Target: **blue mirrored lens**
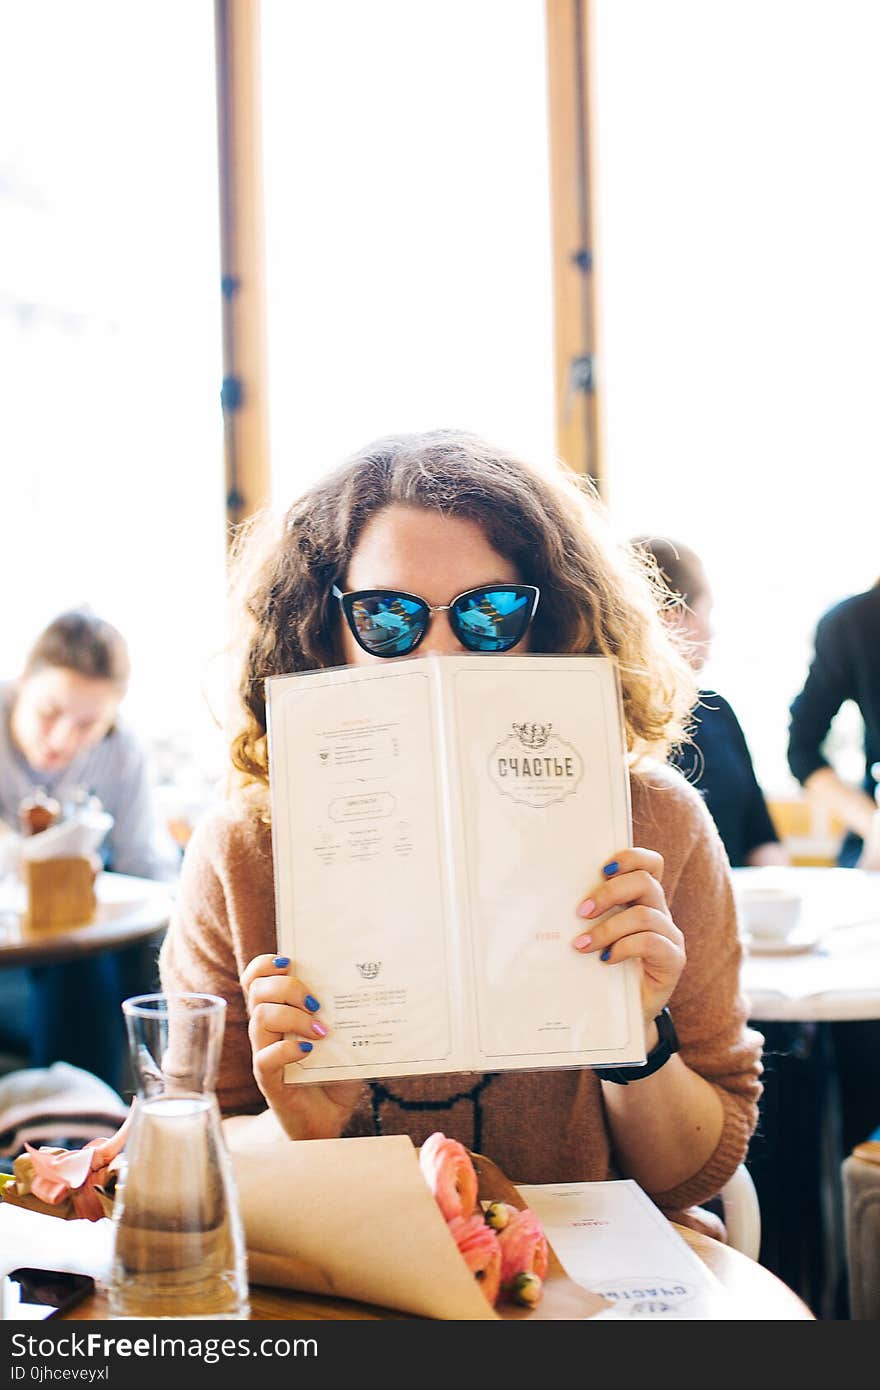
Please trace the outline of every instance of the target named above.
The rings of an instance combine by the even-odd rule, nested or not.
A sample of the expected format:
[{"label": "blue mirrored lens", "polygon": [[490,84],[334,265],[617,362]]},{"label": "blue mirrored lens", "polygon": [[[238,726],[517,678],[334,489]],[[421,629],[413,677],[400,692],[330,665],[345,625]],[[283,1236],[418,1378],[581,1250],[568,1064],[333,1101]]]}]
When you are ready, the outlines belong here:
[{"label": "blue mirrored lens", "polygon": [[530,619],[533,598],[531,594],[503,588],[491,588],[474,591],[464,597],[453,607],[460,640],[473,651],[496,651],[507,650],[521,640]]},{"label": "blue mirrored lens", "polygon": [[351,606],[351,614],[359,639],[368,650],[376,655],[387,656],[402,655],[409,651],[424,630],[427,617],[426,607],[398,594],[356,599]]}]

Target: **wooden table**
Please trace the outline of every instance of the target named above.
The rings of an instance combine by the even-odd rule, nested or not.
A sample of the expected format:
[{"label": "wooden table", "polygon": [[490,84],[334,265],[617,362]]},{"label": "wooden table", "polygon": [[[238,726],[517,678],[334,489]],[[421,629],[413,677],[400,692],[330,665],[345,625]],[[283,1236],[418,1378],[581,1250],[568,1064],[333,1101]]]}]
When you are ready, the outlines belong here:
[{"label": "wooden table", "polygon": [[[813,1320],[813,1315],[801,1299],[774,1275],[739,1252],[697,1232],[675,1225],[676,1230],[718,1279],[730,1297],[730,1317],[740,1320]],[[251,1290],[251,1320],[412,1320],[411,1315],[370,1305],[277,1288],[253,1286]],[[109,1318],[107,1298],[100,1290],[64,1315],[69,1320],[100,1320]]]},{"label": "wooden table", "polygon": [[171,886],[152,880],[115,873],[101,873],[95,883],[98,906],[96,921],[71,927],[26,929],[21,920],[23,886],[18,884],[12,888],[7,885],[0,906],[0,968],[53,964],[131,945],[149,938],[167,928],[173,899]]}]

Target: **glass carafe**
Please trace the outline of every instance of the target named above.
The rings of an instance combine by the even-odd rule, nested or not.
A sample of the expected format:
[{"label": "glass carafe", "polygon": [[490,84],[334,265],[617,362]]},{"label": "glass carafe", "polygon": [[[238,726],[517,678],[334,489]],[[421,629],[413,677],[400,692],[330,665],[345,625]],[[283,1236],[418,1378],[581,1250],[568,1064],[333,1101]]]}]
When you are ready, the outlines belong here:
[{"label": "glass carafe", "polygon": [[142,995],[122,1002],[138,1094],[114,1200],[114,1240],[109,1292],[110,1316],[117,1318],[248,1318],[249,1312],[245,1247],[234,1183],[214,1091],[225,1020],[225,1002],[221,997],[194,993]]}]

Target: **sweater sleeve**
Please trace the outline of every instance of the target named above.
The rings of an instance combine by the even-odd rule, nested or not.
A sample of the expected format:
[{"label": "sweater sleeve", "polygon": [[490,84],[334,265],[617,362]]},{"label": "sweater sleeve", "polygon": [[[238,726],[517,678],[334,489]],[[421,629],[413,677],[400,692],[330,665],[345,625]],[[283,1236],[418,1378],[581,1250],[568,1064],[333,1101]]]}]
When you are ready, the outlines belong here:
[{"label": "sweater sleeve", "polygon": [[[214,817],[198,826],[187,846],[174,911],[160,952],[159,965],[163,991],[196,991],[217,994],[226,1000],[225,1028],[216,1092],[221,1113],[253,1113],[266,1107],[253,1075],[246,1003],[240,980],[241,971],[261,943],[250,944],[249,922],[241,922],[229,870],[242,855],[235,826]],[[272,934],[266,934],[266,949],[273,949]]]},{"label": "sweater sleeve", "polygon": [[830,765],[822,752],[822,746],[834,717],[844,701],[853,695],[851,674],[839,622],[835,610],[831,610],[819,622],[816,629],[813,658],[803,687],[790,706],[789,739],[787,754],[790,771],[802,786],[816,769]]},{"label": "sweater sleeve", "polygon": [[671,915],[685,937],[687,963],[669,1005],[679,1038],[682,1061],[714,1086],[723,1106],[723,1128],[716,1148],[704,1166],[676,1188],[650,1196],[664,1211],[671,1212],[702,1203],[717,1194],[745,1157],[757,1120],[761,1085],[763,1036],[747,1026],[747,1005],[740,989],[741,947],[728,862],[720,837],[701,799],[687,789],[689,806],[682,805],[680,814],[692,820],[690,845],[674,882],[664,884]]},{"label": "sweater sleeve", "polygon": [[171,837],[156,814],[145,754],[130,734],[120,734],[116,756],[118,760],[112,787],[105,803],[115,819],[108,837],[110,867],[116,872],[169,881],[176,879],[180,866],[180,855]]}]

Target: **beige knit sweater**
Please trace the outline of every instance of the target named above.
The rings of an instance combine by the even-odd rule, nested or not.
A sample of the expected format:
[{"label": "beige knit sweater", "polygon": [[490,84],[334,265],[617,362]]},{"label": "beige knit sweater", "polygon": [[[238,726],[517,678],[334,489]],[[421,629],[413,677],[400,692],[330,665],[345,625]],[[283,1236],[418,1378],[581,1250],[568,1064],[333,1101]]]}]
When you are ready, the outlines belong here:
[{"label": "beige knit sweater", "polygon": [[[686,939],[687,963],[670,1003],[685,1063],[716,1086],[723,1103],[724,1125],[719,1144],[705,1166],[672,1191],[649,1194],[670,1215],[714,1196],[743,1159],[757,1119],[763,1038],[746,1026],[746,1005],[739,991],[740,948],[727,858],[713,823],[699,795],[674,770],[654,767],[631,776],[634,844],[659,851],[664,859],[663,885],[672,916]],[[349,1121],[345,1134],[408,1133],[417,1145],[436,1129],[491,1157],[515,1183],[599,1180],[626,1175],[617,1170],[599,1082],[590,1070],[540,1070],[398,1079],[365,1085],[361,1101]],[[276,950],[271,832],[244,808],[228,802],[201,822],[187,847],[177,904],[159,959],[164,990],[199,990],[219,994],[227,1000],[227,1020],[217,1093],[224,1114],[257,1112],[266,1106],[253,1078],[245,1002],[238,977],[252,956]]]}]

